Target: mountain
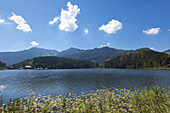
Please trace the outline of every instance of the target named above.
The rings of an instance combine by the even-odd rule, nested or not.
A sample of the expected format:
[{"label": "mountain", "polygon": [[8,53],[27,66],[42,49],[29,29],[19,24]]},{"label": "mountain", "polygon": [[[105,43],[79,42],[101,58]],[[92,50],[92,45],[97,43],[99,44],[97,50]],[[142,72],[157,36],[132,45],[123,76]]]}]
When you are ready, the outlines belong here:
[{"label": "mountain", "polygon": [[67,56],[80,53],[84,51],[84,50],[79,49],[71,47],[71,48],[68,49],[60,52],[56,55],[59,57]]},{"label": "mountain", "polygon": [[8,65],[10,65],[18,63],[25,60],[30,59],[37,57],[44,56],[54,56],[68,58],[74,59],[87,60],[91,60],[96,61],[101,63],[110,58],[114,58],[115,57],[123,54],[127,52],[129,51],[127,51],[106,47],[101,48],[97,48],[89,50],[83,50],[75,48],[70,48],[67,50],[63,50],[65,51],[58,52],[54,50],[51,50],[39,48],[33,47],[35,48],[33,48],[26,50],[14,52],[0,52],[0,60]]},{"label": "mountain", "polygon": [[65,55],[61,57],[75,59],[87,60],[96,61],[100,63],[105,61],[106,60],[110,58],[113,58],[123,54],[129,51],[117,49],[106,47],[102,47],[104,48],[97,48],[89,50],[86,50],[75,54],[69,55]]},{"label": "mountain", "polygon": [[[66,50],[59,52],[58,52],[55,50],[51,50],[39,48],[34,47],[27,50],[20,51],[14,52],[0,52],[0,60],[8,65],[8,66],[14,64],[18,63],[25,60],[30,59],[37,57],[46,56],[53,56],[66,58],[75,59],[86,60],[93,61],[97,62],[101,64],[105,62],[105,60],[112,59],[119,56],[128,53],[126,52],[141,51],[152,51],[151,49],[147,48],[142,48],[135,50],[130,50],[132,51],[117,49],[108,47],[96,48],[88,50],[83,50],[75,48],[70,48]],[[168,50],[164,52],[169,52],[170,50]]]},{"label": "mountain", "polygon": [[103,65],[105,68],[140,68],[138,69],[143,68],[154,68],[165,67],[169,67],[170,63],[170,56],[168,56],[168,55],[164,53],[158,52],[152,50],[144,49],[138,49],[140,50],[132,51],[131,51],[125,54],[114,58],[106,61],[105,62]]},{"label": "mountain", "polygon": [[148,51],[152,49],[145,47],[146,48],[142,48],[136,49],[140,51],[141,50],[148,50]]},{"label": "mountain", "polygon": [[44,49],[40,48],[33,47],[33,48],[26,50],[14,52],[0,52],[0,59],[1,61],[6,63],[7,65],[11,65],[22,61],[36,57],[43,56],[55,56],[59,53],[57,51],[53,50]]},{"label": "mountain", "polygon": [[46,56],[48,57],[39,57],[27,60],[24,61],[17,64],[14,64],[13,67],[16,68],[24,68],[26,66],[30,68],[31,65],[31,68],[41,68],[46,69],[44,68],[53,69],[68,69],[83,68],[92,68],[97,67],[97,64],[95,62],[87,61],[80,60],[70,59],[58,57],[50,56]]},{"label": "mountain", "polygon": [[170,54],[170,49],[169,49],[163,52]]}]

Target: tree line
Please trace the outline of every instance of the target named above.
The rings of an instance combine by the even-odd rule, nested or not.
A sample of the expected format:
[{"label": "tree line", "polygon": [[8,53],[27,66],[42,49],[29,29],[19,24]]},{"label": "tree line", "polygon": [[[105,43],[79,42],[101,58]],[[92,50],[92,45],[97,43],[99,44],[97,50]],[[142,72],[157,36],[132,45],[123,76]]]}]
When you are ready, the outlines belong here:
[{"label": "tree line", "polygon": [[98,67],[97,63],[90,61],[79,60],[71,59],[57,57],[49,56],[47,57],[39,57],[27,60],[13,65],[15,68],[24,68],[26,66],[31,66],[33,68],[41,68],[46,69],[44,68],[51,69],[69,69],[84,68],[93,68]]},{"label": "tree line", "polygon": [[6,65],[7,64],[0,61],[0,69],[3,69],[7,67]]},{"label": "tree line", "polygon": [[164,53],[162,53],[150,50],[135,50],[137,51],[132,51],[125,54],[106,61],[105,62],[103,65],[103,67],[108,68],[134,68],[132,69],[140,68],[138,69],[147,68],[156,68],[165,67],[169,67],[170,63],[170,56]]}]

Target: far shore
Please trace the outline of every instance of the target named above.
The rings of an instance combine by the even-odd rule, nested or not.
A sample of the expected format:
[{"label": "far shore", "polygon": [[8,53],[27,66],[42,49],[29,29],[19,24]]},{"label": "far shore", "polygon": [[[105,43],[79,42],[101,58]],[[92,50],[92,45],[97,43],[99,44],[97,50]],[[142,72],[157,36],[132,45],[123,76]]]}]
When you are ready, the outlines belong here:
[{"label": "far shore", "polygon": [[[137,70],[170,70],[170,68],[72,68],[75,69],[124,69]],[[0,69],[0,71],[7,70],[58,70],[56,69]],[[61,69],[65,69],[67,68],[63,68]]]}]

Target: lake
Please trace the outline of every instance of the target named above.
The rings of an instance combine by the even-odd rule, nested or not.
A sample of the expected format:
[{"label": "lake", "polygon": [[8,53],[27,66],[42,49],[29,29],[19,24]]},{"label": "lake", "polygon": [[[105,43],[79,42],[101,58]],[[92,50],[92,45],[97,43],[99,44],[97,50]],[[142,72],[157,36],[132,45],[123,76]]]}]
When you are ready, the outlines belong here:
[{"label": "lake", "polygon": [[107,88],[124,88],[133,90],[137,88],[147,87],[149,88],[153,86],[156,82],[161,85],[166,86],[164,87],[170,86],[170,70],[141,70],[119,69],[59,69],[57,70],[10,70],[0,71],[0,95],[4,97],[3,98],[7,100],[10,98],[14,99],[17,98],[22,98],[27,97],[29,92],[35,93],[33,94],[35,95],[42,94],[54,96],[59,95],[64,93],[66,94],[70,92],[70,93],[74,93],[79,94],[82,92],[87,92],[94,91],[98,89]]}]

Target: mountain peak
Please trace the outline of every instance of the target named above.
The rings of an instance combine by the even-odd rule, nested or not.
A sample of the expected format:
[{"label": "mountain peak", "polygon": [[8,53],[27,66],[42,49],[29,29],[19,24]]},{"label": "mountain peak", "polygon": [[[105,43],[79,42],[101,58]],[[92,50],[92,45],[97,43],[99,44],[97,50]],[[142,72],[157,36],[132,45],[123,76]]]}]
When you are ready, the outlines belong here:
[{"label": "mountain peak", "polygon": [[99,49],[114,49],[116,48],[107,47],[109,46],[105,46]]},{"label": "mountain peak", "polygon": [[60,52],[57,56],[61,57],[74,54],[77,54],[84,51],[85,50],[83,50],[76,48],[72,47],[68,49]]},{"label": "mountain peak", "polygon": [[170,53],[170,49],[169,49],[163,52],[167,53]]},{"label": "mountain peak", "polygon": [[113,48],[106,46],[99,48],[96,49],[105,50],[122,50],[120,49]]},{"label": "mountain peak", "polygon": [[28,50],[35,50],[44,49],[42,48],[36,47],[32,47]]},{"label": "mountain peak", "polygon": [[101,48],[111,48],[108,46],[100,46],[102,47],[98,47]]},{"label": "mountain peak", "polygon": [[44,51],[53,51],[58,53],[58,51],[51,49],[46,49],[37,47],[33,47],[27,50],[31,50]]},{"label": "mountain peak", "polygon": [[66,49],[69,50],[80,50],[80,49],[73,47],[68,48],[70,49]]},{"label": "mountain peak", "polygon": [[136,49],[139,50],[152,50],[150,48],[146,47],[144,48]]},{"label": "mountain peak", "polygon": [[99,47],[102,48],[111,48],[107,46],[102,46],[104,47]]}]

